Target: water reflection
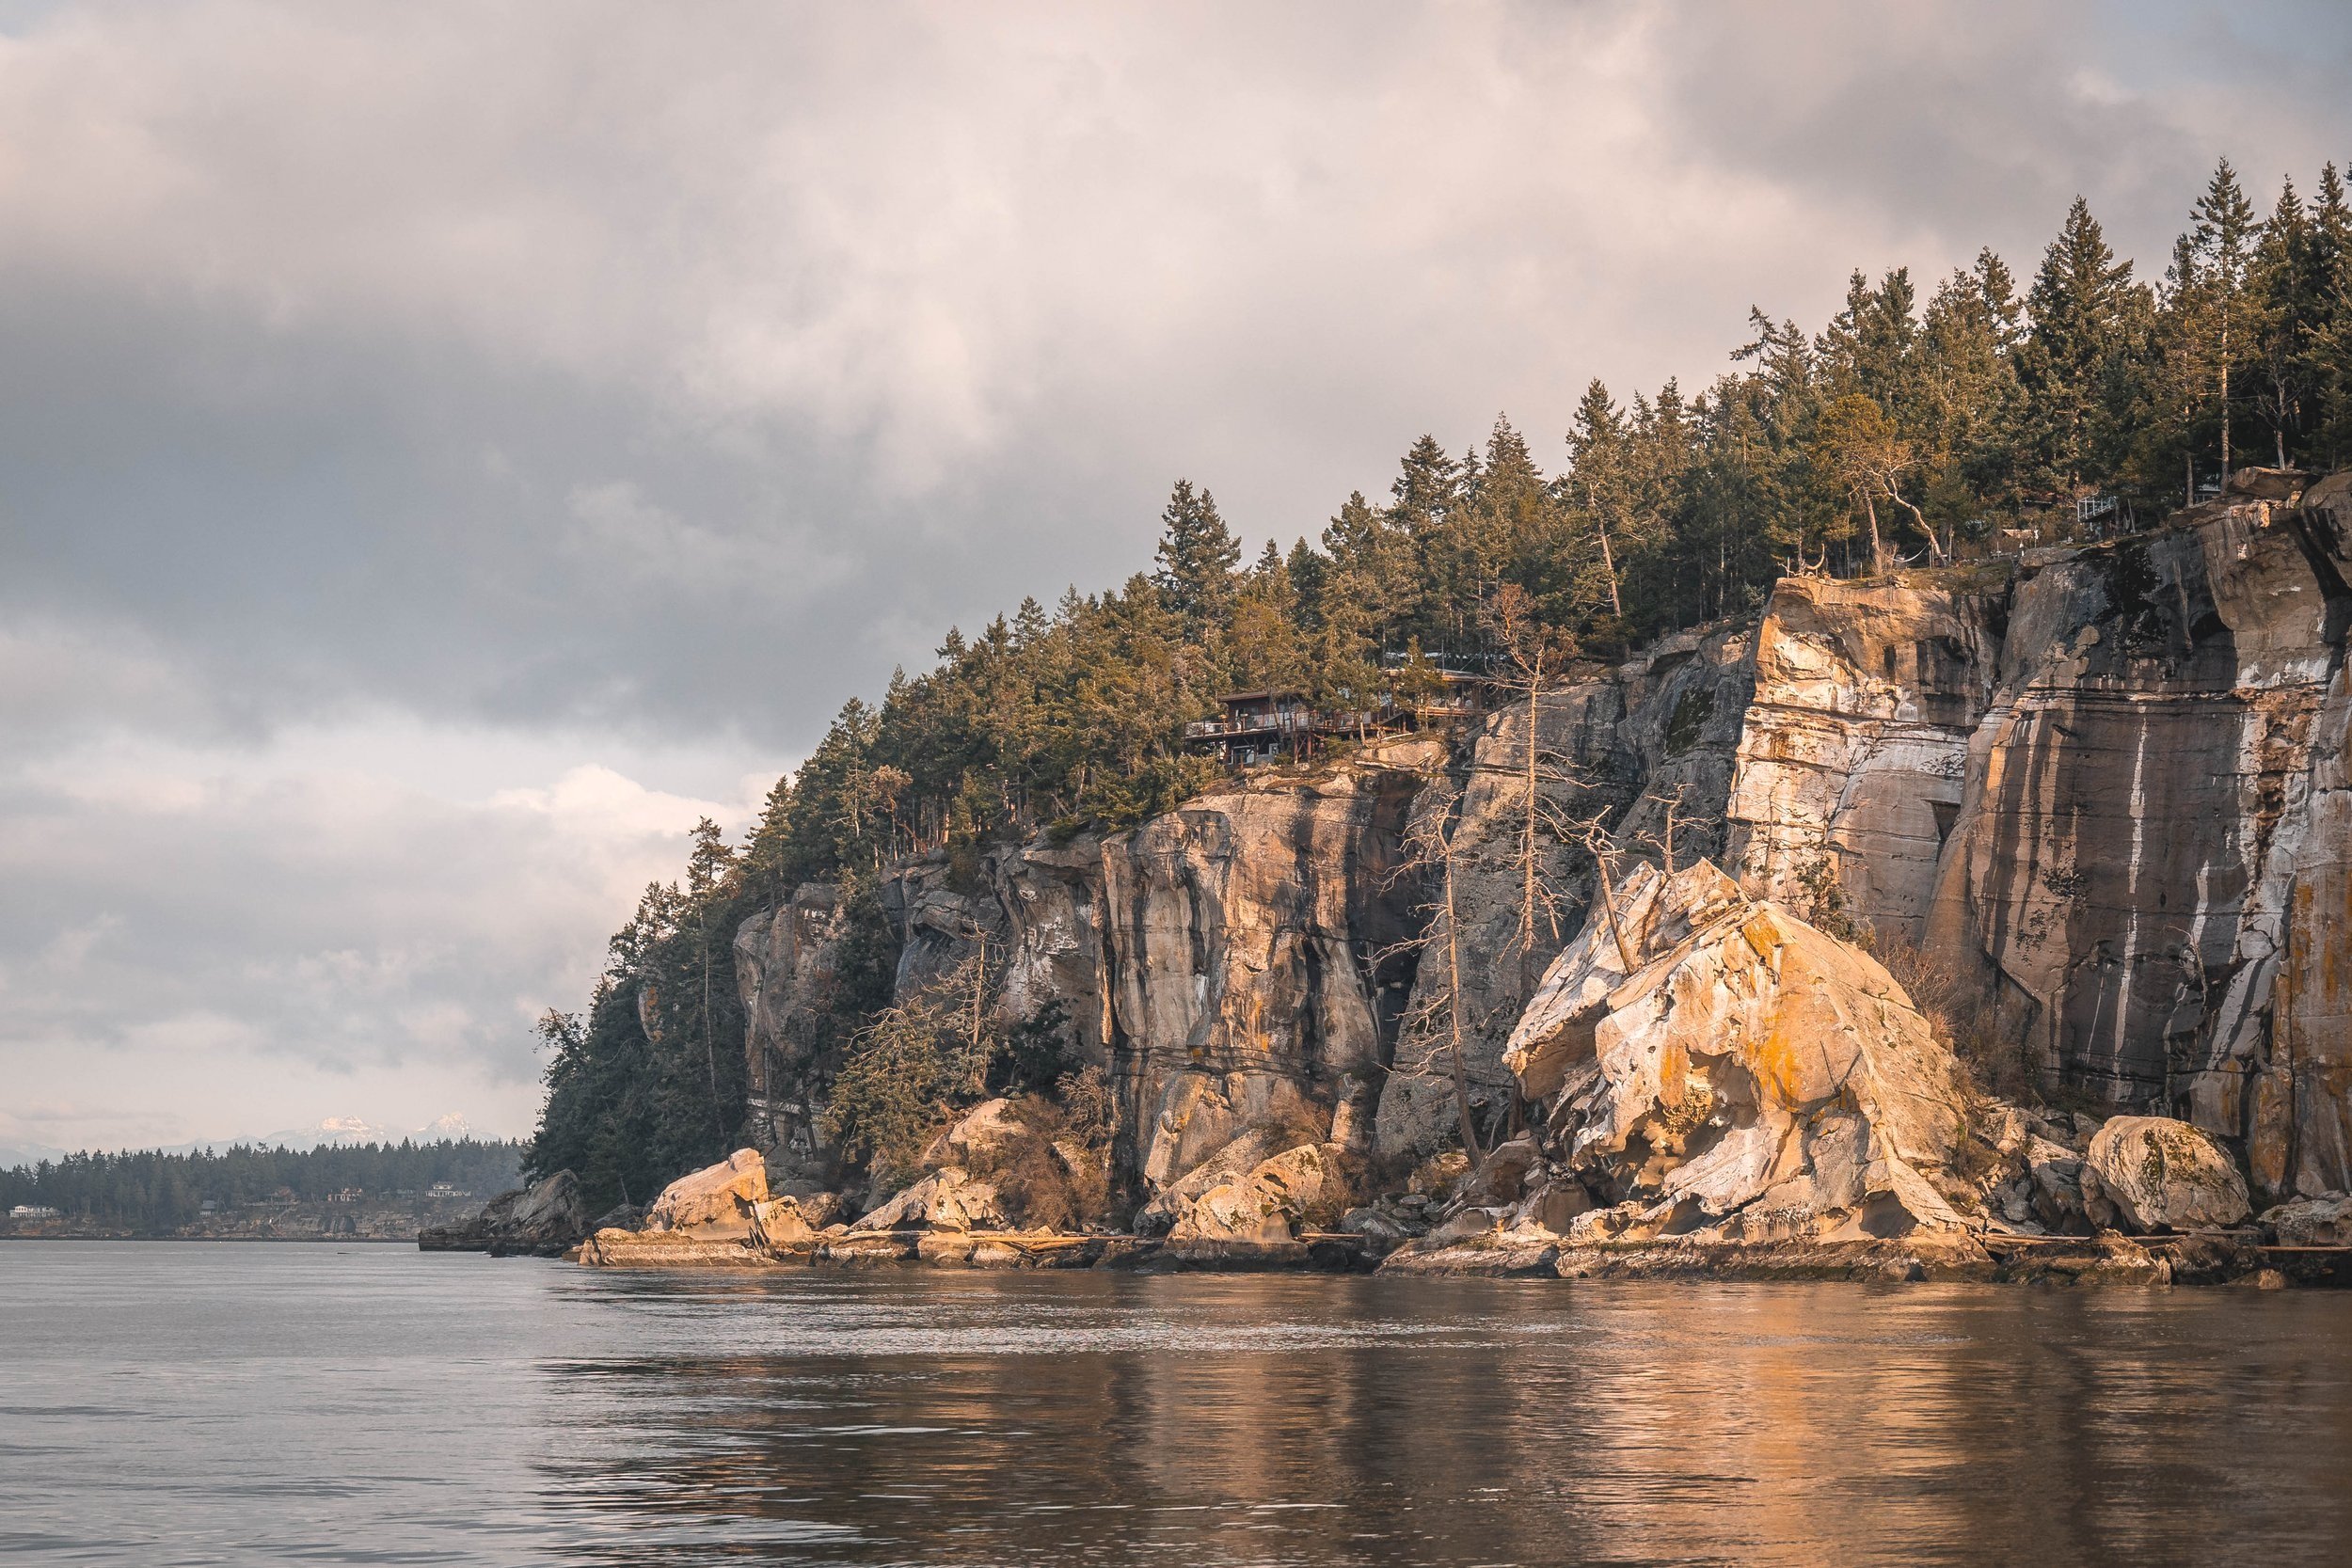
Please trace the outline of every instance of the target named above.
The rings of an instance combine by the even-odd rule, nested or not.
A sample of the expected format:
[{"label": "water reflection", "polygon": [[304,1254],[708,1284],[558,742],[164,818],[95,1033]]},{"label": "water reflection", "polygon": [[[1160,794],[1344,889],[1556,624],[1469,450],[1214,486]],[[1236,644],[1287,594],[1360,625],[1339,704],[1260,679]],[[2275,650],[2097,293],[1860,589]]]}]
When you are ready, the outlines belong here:
[{"label": "water reflection", "polygon": [[543,1474],[565,1557],[633,1561],[1357,1563],[1591,1562],[2341,1562],[2352,1539],[2351,1302],[2329,1295],[1668,1285],[902,1274],[716,1280],[583,1277],[576,1287],[633,1326],[643,1354],[552,1362]]}]

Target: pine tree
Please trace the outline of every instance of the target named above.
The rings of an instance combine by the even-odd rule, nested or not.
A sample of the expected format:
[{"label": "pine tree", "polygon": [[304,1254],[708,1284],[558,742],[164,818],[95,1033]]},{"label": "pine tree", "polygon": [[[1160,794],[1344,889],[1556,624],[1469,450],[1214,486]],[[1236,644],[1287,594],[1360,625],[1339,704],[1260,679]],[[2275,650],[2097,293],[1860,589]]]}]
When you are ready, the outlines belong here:
[{"label": "pine tree", "polygon": [[2185,232],[2176,240],[2165,277],[2143,382],[2146,411],[2142,448],[2152,453],[2153,469],[2177,460],[2183,476],[2183,506],[2196,503],[2196,460],[2209,430],[2217,426],[2214,409],[2215,389],[2220,385],[2217,301],[2192,234]]},{"label": "pine tree", "polygon": [[2020,452],[2031,480],[2071,492],[2094,476],[2115,436],[2109,382],[2129,349],[2137,293],[2130,261],[2117,260],[2083,198],[2075,198],[2059,234],[2048,247],[2026,301],[2031,326],[2016,358],[2023,400]]},{"label": "pine tree", "polygon": [[2018,338],[2022,309],[2006,264],[1987,248],[1968,270],[1956,270],[1938,290],[1924,313],[1918,342],[1918,384],[1921,405],[1913,428],[1929,469],[1929,506],[1948,529],[1981,513],[1994,492],[2008,483],[2009,428],[2014,420],[2016,383],[2010,356]]},{"label": "pine tree", "polygon": [[2352,202],[2334,163],[2324,166],[2311,216],[2313,319],[2307,342],[2303,373],[2315,400],[2311,423],[2317,460],[2331,467],[2352,452]]},{"label": "pine tree", "polygon": [[2252,406],[2273,436],[2273,460],[2279,467],[2288,467],[2290,445],[2300,446],[2312,400],[2309,380],[2310,341],[2322,309],[2326,282],[2318,259],[2318,233],[2288,179],[2269,219],[2264,224],[2249,264],[2246,306]]},{"label": "pine tree", "polygon": [[1208,627],[1221,622],[1233,597],[1232,577],[1240,560],[1240,546],[1216,510],[1213,496],[1205,487],[1196,492],[1189,480],[1178,479],[1163,515],[1164,531],[1157,550],[1159,568],[1152,579],[1169,609],[1183,621],[1188,641],[1199,641]]},{"label": "pine tree", "polygon": [[1631,498],[1624,418],[1604,383],[1597,377],[1590,382],[1572,418],[1567,442],[1570,462],[1565,483],[1569,497],[1595,532],[1611,616],[1621,622],[1625,613],[1613,530],[1622,532]]},{"label": "pine tree", "polygon": [[2233,415],[2234,406],[2231,374],[2235,358],[2247,353],[2246,294],[2257,227],[2252,210],[2226,156],[2218,162],[2206,190],[2193,209],[2191,236],[2204,286],[2210,293],[2216,337],[2220,464],[2225,476],[2233,467]]}]

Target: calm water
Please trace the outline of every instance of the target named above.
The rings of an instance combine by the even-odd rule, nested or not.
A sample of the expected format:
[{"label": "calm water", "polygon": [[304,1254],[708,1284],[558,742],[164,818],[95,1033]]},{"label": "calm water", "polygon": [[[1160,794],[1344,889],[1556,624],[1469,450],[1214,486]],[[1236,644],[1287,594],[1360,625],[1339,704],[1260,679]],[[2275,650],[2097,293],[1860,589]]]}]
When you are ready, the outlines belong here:
[{"label": "calm water", "polygon": [[2331,1563],[2352,1561],[2352,1294],[1387,1281],[1372,1279],[799,1273],[752,1279],[600,1275],[556,1263],[326,1245],[7,1243],[0,1261],[0,1558],[153,1564],[256,1562],[1393,1563]]}]

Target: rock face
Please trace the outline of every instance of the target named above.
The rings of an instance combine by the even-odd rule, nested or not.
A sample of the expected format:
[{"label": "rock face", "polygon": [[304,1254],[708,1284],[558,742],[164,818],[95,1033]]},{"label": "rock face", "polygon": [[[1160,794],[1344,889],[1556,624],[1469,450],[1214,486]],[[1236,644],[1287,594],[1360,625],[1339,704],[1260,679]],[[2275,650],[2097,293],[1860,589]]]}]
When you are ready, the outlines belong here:
[{"label": "rock face", "polygon": [[[1114,1184],[1147,1205],[1246,1133],[1263,1132],[1257,1158],[1311,1142],[1413,1164],[1457,1141],[1450,1054],[1400,1036],[1399,1020],[1442,982],[1398,942],[1422,933],[1460,952],[1469,1084],[1485,1143],[1504,1138],[1515,1079],[1503,1053],[1549,958],[1592,904],[1590,857],[1545,838],[1538,858],[1560,899],[1531,944],[1520,938],[1518,849],[1531,752],[1542,795],[1579,817],[1600,813],[1631,864],[1662,861],[1671,801],[1678,867],[1708,856],[1779,920],[1818,911],[1828,888],[1888,955],[1918,945],[1975,992],[1947,1004],[1980,1046],[2120,1113],[2169,1113],[2219,1136],[2265,1201],[2352,1189],[2352,696],[2343,657],[2352,616],[2352,474],[2317,483],[2265,473],[2153,533],[1869,582],[1786,578],[1752,623],[1677,634],[1614,669],[1585,669],[1535,700],[1502,704],[1472,734],[1377,746],[1316,776],[1263,774],[1224,784],[1123,834],[999,846],[956,871],[942,855],[884,873],[902,990],[952,969],[981,939],[1005,958],[1005,1022],[1052,1020],[1074,1057],[1106,1069],[1119,1104]],[[845,927],[834,889],[813,884],[738,934],[756,1136],[778,1179],[832,1182],[837,1163],[816,1131],[841,1041],[826,1004]],[[1431,916],[1427,883],[1397,875],[1407,830],[1436,824],[1454,846],[1455,917]],[[2071,1175],[2050,1155],[2002,1203],[2063,1210]]]},{"label": "rock face", "polygon": [[2228,1151],[2203,1131],[2172,1118],[2127,1116],[2111,1118],[2091,1137],[2085,1160],[2086,1171],[2126,1226],[2140,1232],[2226,1227],[2243,1223],[2251,1212],[2246,1184]]},{"label": "rock face", "polygon": [[[1446,816],[1454,863],[1461,987],[1468,1040],[1464,1067],[1480,1121],[1491,1124],[1507,1103],[1513,1080],[1502,1060],[1506,1038],[1545,968],[1580,922],[1595,893],[1590,857],[1539,831],[1536,847],[1543,878],[1561,900],[1539,912],[1534,943],[1520,940],[1524,886],[1518,860],[1526,823],[1531,732],[1538,795],[1564,815],[1579,817],[1608,811],[1620,842],[1639,848],[1646,839],[1663,842],[1671,804],[1680,861],[1721,853],[1725,808],[1753,679],[1748,630],[1735,627],[1679,634],[1656,643],[1624,666],[1595,670],[1538,694],[1532,712],[1524,698],[1501,705],[1470,741],[1467,783],[1441,782],[1416,803],[1417,815]],[[1459,1140],[1449,1049],[1408,1039],[1400,1042],[1378,1101],[1375,1149],[1385,1156],[1424,1156]],[[1444,984],[1444,972],[1434,967],[1417,973],[1417,1006]],[[1442,909],[1432,914],[1431,950],[1450,936]]]},{"label": "rock face", "polygon": [[1963,1073],[1893,979],[1867,955],[1814,930],[1778,906],[1756,901],[1704,861],[1667,877],[1645,865],[1620,890],[1614,927],[1598,913],[1552,967],[1512,1037],[1506,1060],[1529,1100],[1542,1108],[1554,1164],[1606,1207],[1570,1220],[1571,1236],[1713,1236],[1737,1241],[1885,1237],[1961,1224],[1944,1191],[1966,1137],[1967,1101]]},{"label": "rock face", "polygon": [[1442,762],[1442,749],[1427,742],[1391,748],[1373,761],[1313,781],[1236,785],[1203,796],[1104,844],[1103,907],[1109,910],[1110,1049],[1126,1136],[1121,1160],[1152,1191],[1174,1180],[1249,1127],[1286,1121],[1319,1138],[1345,1105],[1366,1114],[1413,976],[1413,958],[1390,952],[1417,927],[1418,889],[1398,884],[1399,841],[1425,768]]},{"label": "rock face", "polygon": [[2312,825],[2314,721],[2341,671],[2340,626],[2330,645],[2330,594],[2304,530],[2257,503],[2223,507],[2185,527],[2076,554],[2035,569],[2015,590],[1996,696],[1973,741],[1966,803],[1944,870],[1940,937],[1982,953],[1997,978],[1996,1004],[2048,1073],[2126,1108],[2174,1107],[2207,1127],[2250,1140],[2280,1186],[2305,1173],[2342,1184],[2324,1116],[2296,1129],[2294,1073],[2278,1074],[2271,1044],[2280,966],[2300,967],[2291,911],[2307,885],[2293,862]]},{"label": "rock face", "polygon": [[1739,737],[1737,777],[1727,803],[1727,863],[1750,893],[1802,910],[1813,896],[1806,881],[1832,868],[1853,912],[1880,935],[1919,943],[1933,902],[1943,847],[1961,813],[1970,735],[1988,703],[2004,617],[2005,573],[1978,587],[1848,583],[1812,577],[1785,579],[1769,601],[1755,637],[1755,697]]},{"label": "rock face", "polygon": [[2352,1186],[2352,965],[2342,961],[2352,898],[2352,812],[2342,746],[2352,705],[2343,663],[2352,476],[2335,476],[2298,495],[2271,483],[2184,515],[2169,528],[2097,546],[2031,552],[2004,577],[1983,566],[1872,584],[1786,579],[1766,607],[1730,807],[1730,863],[1750,893],[1794,902],[1824,868],[1881,939],[1919,943],[1982,977],[1979,1011],[2050,1085],[2069,1085],[2128,1111],[2169,1110],[2241,1148],[2262,1191],[2315,1193]]},{"label": "rock face", "polygon": [[745,1017],[748,1117],[755,1139],[783,1173],[826,1176],[833,1162],[817,1125],[831,1075],[833,1044],[826,1037],[827,1011],[844,925],[835,886],[808,882],[785,904],[747,918],[734,941],[736,980]]},{"label": "rock face", "polygon": [[749,1237],[760,1207],[769,1197],[765,1162],[755,1148],[739,1149],[726,1160],[681,1178],[665,1188],[646,1215],[646,1230],[685,1232],[710,1237]]},{"label": "rock face", "polygon": [[569,1171],[559,1171],[527,1189],[517,1189],[493,1198],[479,1215],[459,1225],[424,1230],[418,1237],[420,1249],[485,1251],[494,1255],[560,1256],[589,1234],[590,1222],[576,1177]]}]

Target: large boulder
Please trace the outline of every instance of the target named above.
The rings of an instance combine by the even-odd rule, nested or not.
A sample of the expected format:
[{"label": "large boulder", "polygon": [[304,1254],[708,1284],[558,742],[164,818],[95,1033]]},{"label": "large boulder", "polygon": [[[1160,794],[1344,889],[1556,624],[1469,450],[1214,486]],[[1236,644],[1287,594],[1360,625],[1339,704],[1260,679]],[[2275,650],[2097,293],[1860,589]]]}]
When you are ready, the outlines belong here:
[{"label": "large boulder", "polygon": [[972,1179],[961,1167],[946,1166],[922,1179],[856,1222],[852,1228],[860,1232],[919,1229],[963,1231],[1004,1228],[1009,1225],[994,1184]]},{"label": "large boulder", "polygon": [[2352,1196],[2338,1194],[2295,1199],[2262,1212],[2260,1222],[2275,1238],[2280,1246],[2340,1246],[2352,1244]]},{"label": "large boulder", "polygon": [[743,1148],[730,1155],[726,1160],[682,1177],[665,1188],[649,1212],[644,1225],[647,1230],[689,1232],[711,1238],[750,1236],[758,1206],[769,1198],[764,1158],[756,1149]]},{"label": "large boulder", "polygon": [[567,1170],[557,1172],[528,1188],[514,1190],[493,1198],[478,1216],[453,1226],[429,1228],[419,1233],[420,1249],[483,1251],[498,1256],[560,1256],[590,1234],[591,1222],[575,1175]]},{"label": "large boulder", "polygon": [[1630,1240],[1667,1235],[1741,1242],[1893,1237],[1925,1227],[1958,1232],[1963,1223],[1952,1200],[1967,1191],[1953,1172],[1966,1142],[1969,1099],[1962,1069],[1886,970],[1864,951],[1820,932],[1777,905],[1752,899],[1712,864],[1702,861],[1668,876],[1642,864],[1619,887],[1613,912],[1600,909],[1549,971],[1511,1037],[1505,1058],[1527,1098],[1541,1107],[1550,1166],[1611,1206],[1573,1220],[1578,1236]]},{"label": "large boulder", "polygon": [[1165,1234],[1180,1222],[1197,1200],[1210,1189],[1246,1179],[1256,1166],[1295,1140],[1278,1127],[1261,1126],[1247,1129],[1162,1189],[1136,1213],[1133,1224],[1136,1233],[1148,1236]]},{"label": "large boulder", "polygon": [[977,1104],[932,1139],[923,1153],[923,1164],[932,1166],[950,1164],[965,1165],[988,1159],[1025,1132],[1013,1101],[995,1097]]},{"label": "large boulder", "polygon": [[2141,1232],[2227,1227],[2244,1223],[2251,1212],[2247,1184],[2229,1153],[2212,1135],[2189,1123],[2163,1117],[2114,1117],[2090,1138],[2084,1167],[2126,1227]]},{"label": "large boulder", "polygon": [[1170,1247],[1182,1252],[1188,1243],[1279,1245],[1296,1241],[1299,1231],[1318,1224],[1335,1223],[1345,1207],[1346,1182],[1340,1164],[1344,1153],[1338,1145],[1303,1145],[1259,1163],[1243,1177],[1207,1189],[1186,1208],[1168,1237]]}]

